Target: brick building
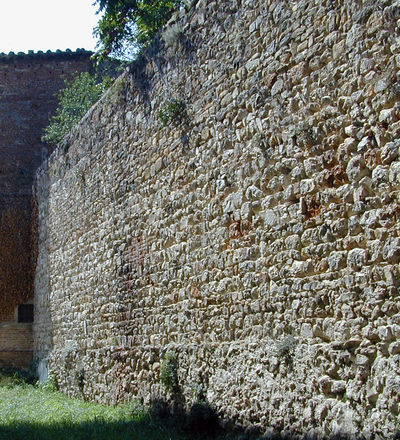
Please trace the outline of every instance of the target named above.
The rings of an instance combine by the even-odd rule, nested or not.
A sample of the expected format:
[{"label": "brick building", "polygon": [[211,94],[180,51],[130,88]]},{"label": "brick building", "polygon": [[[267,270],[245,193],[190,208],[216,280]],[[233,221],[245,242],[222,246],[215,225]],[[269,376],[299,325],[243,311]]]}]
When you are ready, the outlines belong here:
[{"label": "brick building", "polygon": [[9,54],[0,54],[0,367],[5,366],[24,367],[32,361],[33,340],[32,335],[33,308],[34,236],[32,225],[34,221],[32,197],[32,185],[36,169],[49,154],[51,147],[41,142],[42,129],[49,123],[49,117],[54,111],[57,105],[57,93],[64,84],[64,77],[70,77],[76,72],[89,71],[91,66],[90,60],[91,52],[80,50],[75,52],[67,51]]}]

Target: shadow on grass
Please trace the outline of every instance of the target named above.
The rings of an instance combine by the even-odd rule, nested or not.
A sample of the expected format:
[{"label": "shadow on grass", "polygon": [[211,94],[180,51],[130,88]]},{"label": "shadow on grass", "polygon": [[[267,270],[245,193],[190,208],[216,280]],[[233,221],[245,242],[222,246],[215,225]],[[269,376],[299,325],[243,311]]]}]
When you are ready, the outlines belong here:
[{"label": "shadow on grass", "polygon": [[219,427],[218,418],[214,410],[206,405],[194,405],[188,413],[177,411],[172,414],[168,405],[160,401],[155,401],[149,411],[140,415],[132,415],[131,419],[113,422],[106,421],[97,416],[93,420],[78,423],[70,422],[62,422],[34,423],[15,421],[8,422],[0,419],[0,440],[171,440],[212,439],[221,432]]},{"label": "shadow on grass", "polygon": [[177,439],[182,440],[186,437],[181,436],[178,431],[174,432],[163,426],[158,426],[149,422],[117,422],[113,423],[98,421],[94,421],[77,424],[71,423],[57,423],[49,425],[41,424],[19,423],[8,425],[0,422],[0,440],[115,440],[158,440]]},{"label": "shadow on grass", "polygon": [[[226,429],[221,427],[219,416],[212,407],[205,402],[194,404],[187,413],[176,408],[172,411],[166,403],[160,400],[154,402],[148,413],[137,418],[132,417],[130,421],[112,422],[107,422],[98,417],[88,422],[76,423],[70,422],[45,424],[22,422],[6,422],[0,419],[0,440],[300,440],[363,440],[363,437],[349,436],[338,434],[323,438],[313,435],[294,435],[289,434],[283,435],[276,431],[266,435],[257,427],[250,427],[245,429],[233,423],[226,424]],[[392,439],[399,439],[400,436],[395,435]]]},{"label": "shadow on grass", "polygon": [[[99,421],[77,424],[59,424],[47,425],[24,423],[15,424],[8,426],[5,424],[0,424],[0,440],[300,440],[322,440],[320,437],[310,436],[280,435],[279,433],[272,433],[267,436],[260,436],[253,433],[247,433],[238,429],[233,432],[225,431],[221,429],[212,434],[191,434],[179,427],[175,428],[168,423],[135,422],[107,423]],[[355,436],[335,435],[323,439],[328,440],[356,440]]]}]

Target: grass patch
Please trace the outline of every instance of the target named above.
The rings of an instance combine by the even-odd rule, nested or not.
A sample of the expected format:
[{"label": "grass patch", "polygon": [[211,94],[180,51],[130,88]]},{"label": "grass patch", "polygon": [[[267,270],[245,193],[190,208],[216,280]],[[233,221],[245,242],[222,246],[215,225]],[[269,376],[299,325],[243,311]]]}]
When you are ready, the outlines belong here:
[{"label": "grass patch", "polygon": [[156,416],[139,405],[129,404],[113,407],[103,405],[70,398],[56,391],[47,390],[33,385],[22,383],[16,383],[3,377],[0,381],[0,440],[149,440],[169,440],[216,439],[220,440],[234,438],[229,435],[220,433],[219,437],[194,436],[187,433],[177,420],[171,420]]},{"label": "grass patch", "polygon": [[75,439],[112,440],[116,439],[121,440],[164,440],[169,439],[186,440],[183,434],[177,430],[169,429],[149,416],[146,411],[139,409],[133,412],[131,405],[112,407],[69,398],[61,393],[49,391],[30,385],[8,385],[0,387],[0,440],[30,440],[68,440]]}]

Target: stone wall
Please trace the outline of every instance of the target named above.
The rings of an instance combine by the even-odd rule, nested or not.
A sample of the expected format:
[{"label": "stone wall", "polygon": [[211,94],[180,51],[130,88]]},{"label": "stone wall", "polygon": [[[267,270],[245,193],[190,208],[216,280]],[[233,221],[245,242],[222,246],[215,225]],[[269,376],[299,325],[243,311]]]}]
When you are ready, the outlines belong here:
[{"label": "stone wall", "polygon": [[225,417],[279,431],[323,435],[338,433],[362,434],[369,438],[385,438],[397,431],[400,391],[399,229],[400,166],[399,154],[400,112],[400,42],[398,35],[400,8],[398,2],[227,0],[221,2],[201,1],[185,16],[173,20],[158,43],[124,73],[115,85],[85,117],[39,171],[36,188],[39,210],[39,251],[36,278],[36,349],[39,358],[48,362],[64,392],[111,403],[141,396],[146,401],[166,393],[159,379],[163,354],[173,349],[179,357],[179,383],[187,406],[193,399],[193,388],[203,385],[208,399]]},{"label": "stone wall", "polygon": [[35,172],[41,163],[49,154],[49,147],[41,142],[42,129],[49,123],[49,116],[55,110],[58,100],[56,94],[64,84],[64,77],[70,77],[75,71],[87,71],[91,65],[89,60],[91,53],[82,50],[77,52],[57,52],[18,54],[0,54],[0,365],[27,366],[32,360],[32,325],[17,323],[15,317],[15,308],[33,298],[33,288],[32,251],[35,240],[31,233],[32,213],[32,188]]}]

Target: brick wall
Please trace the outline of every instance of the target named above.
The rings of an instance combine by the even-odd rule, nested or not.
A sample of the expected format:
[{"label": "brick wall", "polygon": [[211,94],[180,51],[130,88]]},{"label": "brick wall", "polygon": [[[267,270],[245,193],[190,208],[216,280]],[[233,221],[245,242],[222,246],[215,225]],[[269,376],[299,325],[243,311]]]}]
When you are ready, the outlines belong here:
[{"label": "brick wall", "polygon": [[12,367],[21,368],[29,366],[33,360],[33,347],[32,324],[11,322],[7,323],[3,322],[0,325],[0,367]]},{"label": "brick wall", "polygon": [[36,234],[32,216],[32,191],[33,177],[38,167],[51,151],[51,147],[41,142],[42,129],[49,123],[49,117],[55,109],[57,104],[56,92],[64,85],[63,76],[69,77],[76,71],[87,71],[90,67],[90,52],[80,51],[78,52],[33,53],[27,54],[0,54],[0,324],[0,351],[1,364],[9,362],[21,366],[30,362],[32,355],[24,350],[32,350],[31,325],[14,324],[14,311],[17,305],[25,302],[33,297],[33,246]]}]

